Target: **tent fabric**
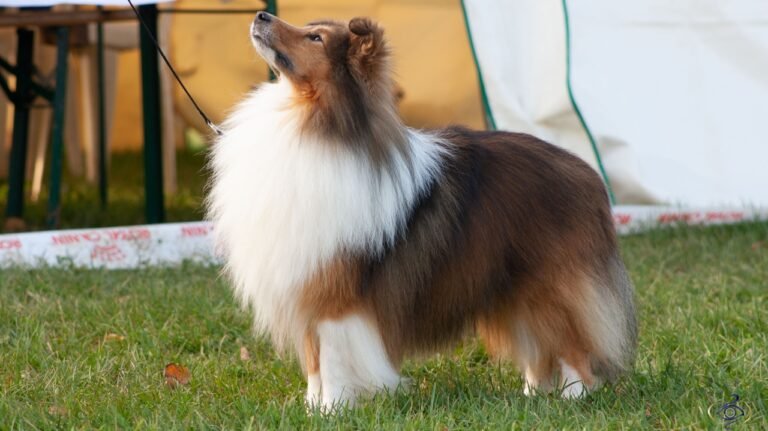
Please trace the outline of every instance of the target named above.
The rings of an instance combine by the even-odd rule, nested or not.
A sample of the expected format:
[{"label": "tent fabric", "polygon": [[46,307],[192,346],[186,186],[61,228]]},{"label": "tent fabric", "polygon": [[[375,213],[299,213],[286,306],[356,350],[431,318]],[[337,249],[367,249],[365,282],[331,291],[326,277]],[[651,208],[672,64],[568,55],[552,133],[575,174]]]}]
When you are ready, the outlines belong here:
[{"label": "tent fabric", "polygon": [[[397,84],[403,89],[405,96],[399,107],[401,115],[410,126],[431,128],[456,123],[482,128],[482,117],[472,57],[464,28],[460,3],[452,0],[323,0],[309,2],[305,0],[277,0],[279,17],[297,26],[318,19],[348,20],[356,16],[370,16],[382,26],[393,53],[392,66]],[[200,104],[215,121],[220,121],[252,86],[266,79],[267,67],[254,51],[248,36],[248,30],[253,15],[201,15],[179,14],[173,16],[172,41],[175,65]],[[197,123],[196,114],[182,98],[176,98],[185,120],[205,131],[204,125]],[[253,8],[262,5],[260,0],[232,0],[225,3],[217,2],[220,8]],[[177,8],[206,7],[210,0],[177,0]],[[224,40],[227,44],[227,50],[220,49]]]},{"label": "tent fabric", "polygon": [[[356,16],[369,16],[381,24],[392,49],[392,66],[397,84],[404,90],[404,97],[399,106],[400,112],[408,125],[425,128],[442,127],[449,124],[460,124],[475,128],[483,128],[483,118],[475,70],[463,19],[460,2],[454,0],[314,0],[277,0],[278,16],[296,25],[323,18],[346,20]],[[174,66],[204,111],[216,122],[220,122],[249,89],[267,78],[267,67],[254,51],[248,36],[248,30],[253,14],[163,14],[171,20],[169,55]],[[140,83],[137,72],[139,59],[137,52],[127,52],[120,55],[120,72],[117,77],[119,102],[115,114],[115,128],[112,133],[114,149],[138,149],[141,142],[141,129],[135,125],[141,122]],[[174,8],[256,9],[264,6],[262,0],[176,0]],[[208,129],[182,92],[174,85],[175,105],[179,114],[177,124],[191,126],[207,134]],[[182,130],[178,130],[177,136],[183,136]]]},{"label": "tent fabric", "polygon": [[532,133],[570,150],[598,168],[587,134],[569,100],[566,76],[566,35],[564,5],[568,7],[570,28],[571,85],[575,99],[594,138],[619,203],[700,206],[768,206],[768,134],[764,125],[768,110],[768,2],[760,0],[695,0],[634,2],[602,0],[571,2],[556,0],[464,0],[466,15],[491,112],[498,128]]}]

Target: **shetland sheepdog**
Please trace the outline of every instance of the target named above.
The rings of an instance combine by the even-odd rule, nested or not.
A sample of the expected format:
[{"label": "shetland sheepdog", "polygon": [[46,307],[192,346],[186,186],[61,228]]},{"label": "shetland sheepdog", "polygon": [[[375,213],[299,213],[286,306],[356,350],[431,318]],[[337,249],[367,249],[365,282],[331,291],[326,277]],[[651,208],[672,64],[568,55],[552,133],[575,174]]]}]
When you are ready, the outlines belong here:
[{"label": "shetland sheepdog", "polygon": [[393,96],[388,49],[381,27],[365,17],[347,22],[321,20],[299,28],[261,11],[250,28],[252,43],[279,78],[254,90],[232,111],[211,151],[212,180],[207,201],[208,217],[214,224],[215,240],[237,297],[253,311],[256,330],[270,335],[277,349],[294,351],[307,375],[307,404],[324,408],[353,403],[361,396],[396,387],[402,382],[398,369],[404,356],[436,351],[472,332],[480,337],[491,357],[515,362],[524,377],[524,392],[558,391],[565,397],[577,397],[628,370],[633,361],[637,335],[632,286],[618,250],[607,192],[599,176],[588,164],[566,151],[525,134],[473,131],[458,127],[424,132],[406,127],[398,116]]}]

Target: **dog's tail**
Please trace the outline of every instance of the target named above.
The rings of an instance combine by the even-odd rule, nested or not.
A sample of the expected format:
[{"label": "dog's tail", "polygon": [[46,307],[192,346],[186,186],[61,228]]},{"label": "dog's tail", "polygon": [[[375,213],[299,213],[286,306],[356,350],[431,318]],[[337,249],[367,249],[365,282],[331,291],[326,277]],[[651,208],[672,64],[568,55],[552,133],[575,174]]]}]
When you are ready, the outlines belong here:
[{"label": "dog's tail", "polygon": [[617,252],[607,262],[587,290],[590,297],[584,304],[582,319],[586,324],[586,331],[595,350],[591,359],[593,372],[603,380],[612,381],[633,366],[638,334],[636,313],[633,295],[634,290],[625,266]]}]

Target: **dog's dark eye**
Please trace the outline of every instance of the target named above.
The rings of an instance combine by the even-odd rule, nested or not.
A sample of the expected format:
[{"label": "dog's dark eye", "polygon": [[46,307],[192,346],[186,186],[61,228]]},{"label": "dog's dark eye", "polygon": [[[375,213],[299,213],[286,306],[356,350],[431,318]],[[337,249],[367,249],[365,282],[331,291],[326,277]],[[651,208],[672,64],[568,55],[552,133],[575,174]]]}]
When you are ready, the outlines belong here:
[{"label": "dog's dark eye", "polygon": [[322,38],[320,35],[316,34],[308,34],[307,37],[311,40],[315,42],[322,42]]}]

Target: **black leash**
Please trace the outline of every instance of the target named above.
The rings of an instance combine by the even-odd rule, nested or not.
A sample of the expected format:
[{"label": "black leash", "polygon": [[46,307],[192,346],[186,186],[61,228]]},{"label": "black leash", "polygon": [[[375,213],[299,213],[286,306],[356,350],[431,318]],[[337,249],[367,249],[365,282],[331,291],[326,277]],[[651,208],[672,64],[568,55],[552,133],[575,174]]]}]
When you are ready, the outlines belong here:
[{"label": "black leash", "polygon": [[158,52],[173,75],[183,90],[207,125],[213,132],[219,136],[223,134],[222,130],[214,124],[198,105],[180,78],[163,51],[152,32],[142,18],[139,12],[131,0],[127,0],[146,33],[154,44]]}]

